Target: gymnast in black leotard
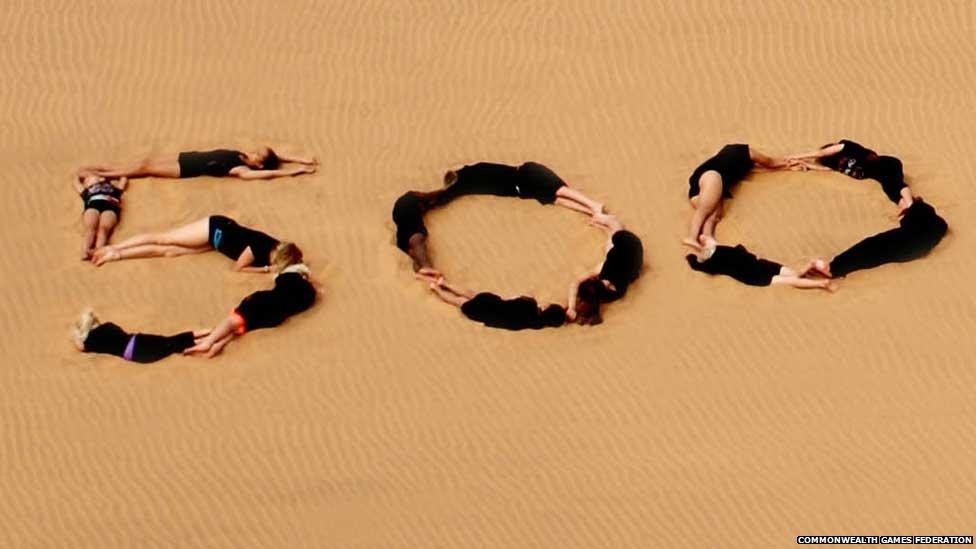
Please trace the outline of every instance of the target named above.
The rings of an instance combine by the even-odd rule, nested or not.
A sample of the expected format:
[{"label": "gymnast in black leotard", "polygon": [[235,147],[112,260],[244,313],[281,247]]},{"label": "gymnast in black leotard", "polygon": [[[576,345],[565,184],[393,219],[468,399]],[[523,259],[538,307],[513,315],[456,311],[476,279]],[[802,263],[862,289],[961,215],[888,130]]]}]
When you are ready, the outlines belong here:
[{"label": "gymnast in black leotard", "polygon": [[285,267],[277,273],[273,289],[255,292],[244,298],[210,333],[184,352],[190,354],[212,357],[219,353],[226,344],[236,337],[255,330],[276,327],[292,316],[310,308],[317,299],[318,291],[315,284],[310,280],[310,271],[304,263],[296,262]]},{"label": "gymnast in black leotard", "polygon": [[901,211],[906,210],[913,202],[912,192],[905,182],[902,163],[897,157],[881,155],[851,140],[843,139],[837,142],[826,144],[817,151],[789,156],[787,161],[798,162],[803,169],[826,170],[837,171],[856,179],[874,179],[880,183],[883,191],[890,200],[898,205]]},{"label": "gymnast in black leotard", "polygon": [[140,363],[151,363],[162,359],[172,354],[180,353],[191,347],[210,332],[205,330],[184,332],[171,336],[164,336],[142,333],[128,333],[114,323],[101,323],[91,310],[84,311],[74,329],[74,342],[78,349],[84,352],[109,354],[123,358],[128,361]]},{"label": "gymnast in black leotard", "polygon": [[714,245],[714,233],[716,225],[720,220],[723,212],[722,199],[732,197],[730,190],[756,166],[771,170],[791,168],[784,159],[771,157],[746,144],[730,144],[725,146],[715,155],[707,160],[695,169],[689,179],[689,189],[688,196],[694,211],[690,222],[688,235],[681,241],[686,245],[697,250],[701,247],[699,236],[704,235],[710,247]]},{"label": "gymnast in black leotard", "polygon": [[[79,175],[100,175],[104,177],[146,177],[189,178],[201,176],[211,176],[216,177],[231,176],[243,179],[267,179],[315,172],[318,163],[316,159],[278,153],[265,145],[252,152],[224,149],[159,154],[126,164],[84,166],[79,171]],[[290,166],[281,166],[285,163],[295,164]]]},{"label": "gymnast in black leotard", "polygon": [[113,230],[119,221],[121,210],[121,197],[127,186],[129,180],[125,177],[121,177],[114,182],[104,177],[95,175],[88,175],[83,177],[79,176],[74,182],[75,189],[79,194],[83,203],[83,212],[82,219],[85,231],[81,255],[83,260],[90,259],[91,255],[94,250],[105,246]]},{"label": "gymnast in black leotard", "polygon": [[596,214],[592,217],[591,224],[605,230],[608,236],[606,259],[601,264],[578,277],[571,285],[569,291],[567,318],[583,324],[598,324],[603,321],[599,310],[602,303],[608,303],[623,297],[631,283],[639,277],[643,262],[643,247],[639,238],[633,233],[624,229],[623,225],[613,216],[606,214]]},{"label": "gymnast in black leotard", "polygon": [[[534,298],[523,296],[508,299],[504,299],[495,294],[487,292],[478,293],[455,286],[445,281],[442,276],[430,283],[431,290],[445,302],[457,306],[466,317],[489,327],[505,329],[516,331],[527,329],[537,330],[548,327],[559,327],[567,321],[565,308],[557,304],[551,304],[542,309]],[[428,277],[420,277],[428,281]]]},{"label": "gymnast in black leotard", "polygon": [[775,262],[759,258],[740,244],[734,247],[726,246],[705,247],[696,255],[687,254],[686,259],[691,269],[713,275],[723,275],[731,277],[745,284],[755,286],[786,285],[801,289],[817,288],[830,290],[834,289],[829,280],[805,278],[792,269]]},{"label": "gymnast in black leotard", "polygon": [[441,274],[434,269],[429,256],[426,245],[428,233],[424,221],[424,216],[428,210],[443,203],[444,190],[429,192],[409,191],[398,198],[394,205],[392,212],[392,219],[396,226],[396,246],[412,258],[414,271],[437,275]]},{"label": "gymnast in black leotard", "polygon": [[472,165],[468,165],[456,171],[450,171],[445,174],[445,187],[442,202],[446,203],[461,196],[476,195],[491,195],[536,200],[542,204],[555,204],[590,215],[603,212],[603,205],[591,199],[579,191],[570,187],[554,172],[544,165],[534,162],[527,162],[519,166],[482,162]]},{"label": "gymnast in black leotard", "polygon": [[262,232],[242,226],[226,216],[214,215],[162,233],[145,233],[131,237],[122,242],[96,250],[91,261],[100,266],[107,262],[128,259],[155,257],[172,257],[216,250],[235,261],[234,270],[248,272],[269,272],[276,256],[280,256],[284,261],[302,253],[294,243],[282,242]]},{"label": "gymnast in black leotard", "polygon": [[843,277],[855,271],[874,268],[887,263],[906,262],[924,257],[942,240],[948,230],[947,222],[938,215],[934,208],[919,197],[915,197],[911,206],[904,211],[899,221],[899,227],[865,238],[835,257],[829,262],[819,258],[807,266],[806,273],[816,272],[827,277]]}]

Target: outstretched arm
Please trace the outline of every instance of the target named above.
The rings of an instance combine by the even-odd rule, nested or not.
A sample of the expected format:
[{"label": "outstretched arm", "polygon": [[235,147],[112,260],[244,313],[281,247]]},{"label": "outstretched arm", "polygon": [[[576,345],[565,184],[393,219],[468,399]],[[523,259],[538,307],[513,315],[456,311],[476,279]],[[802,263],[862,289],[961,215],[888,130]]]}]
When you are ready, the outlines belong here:
[{"label": "outstretched arm", "polygon": [[289,154],[280,153],[276,153],[279,159],[283,162],[289,162],[301,164],[306,165],[318,165],[318,160],[314,157],[303,157],[295,155]]},{"label": "outstretched arm", "polygon": [[759,166],[767,169],[776,170],[788,167],[788,163],[787,159],[775,157],[772,157],[750,146],[750,157]]},{"label": "outstretched arm", "polygon": [[460,307],[470,299],[456,294],[440,284],[435,282],[430,285],[431,290],[443,301],[457,307]]},{"label": "outstretched arm", "polygon": [[314,173],[315,166],[300,165],[272,170],[256,170],[242,166],[234,167],[228,174],[247,180],[260,180],[291,176],[307,173]]},{"label": "outstretched arm", "polygon": [[812,160],[836,154],[840,152],[844,149],[844,143],[836,143],[838,144],[829,145],[813,152],[795,154],[787,156],[787,160]]}]

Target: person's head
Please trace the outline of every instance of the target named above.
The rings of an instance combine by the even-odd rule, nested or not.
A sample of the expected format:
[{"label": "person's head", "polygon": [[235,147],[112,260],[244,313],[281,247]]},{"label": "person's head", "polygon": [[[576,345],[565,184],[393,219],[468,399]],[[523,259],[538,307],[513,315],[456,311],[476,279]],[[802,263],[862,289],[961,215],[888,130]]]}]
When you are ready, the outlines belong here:
[{"label": "person's head", "polygon": [[582,325],[596,325],[602,323],[602,317],[600,313],[600,307],[603,301],[603,295],[606,289],[602,281],[596,277],[591,277],[580,283],[577,294],[577,301],[575,309],[577,314],[577,322]]},{"label": "person's head", "polygon": [[85,309],[81,314],[79,319],[76,323],[72,332],[72,338],[75,345],[80,351],[85,351],[85,343],[90,332],[101,323],[95,314],[91,309]]},{"label": "person's head", "polygon": [[297,245],[291,242],[280,242],[272,252],[270,258],[271,269],[276,273],[279,273],[289,266],[303,262],[303,253]]},{"label": "person's head", "polygon": [[563,325],[567,320],[565,307],[555,304],[551,304],[542,311],[541,316],[543,326],[550,327],[558,327]]},{"label": "person's head", "polygon": [[254,153],[249,153],[245,155],[245,163],[250,167],[255,169],[272,170],[277,169],[281,163],[280,159],[274,151],[269,147],[265,146],[260,148]]},{"label": "person's head", "polygon": [[101,183],[108,180],[104,177],[99,175],[91,174],[79,177],[84,188],[88,188],[96,184]]}]

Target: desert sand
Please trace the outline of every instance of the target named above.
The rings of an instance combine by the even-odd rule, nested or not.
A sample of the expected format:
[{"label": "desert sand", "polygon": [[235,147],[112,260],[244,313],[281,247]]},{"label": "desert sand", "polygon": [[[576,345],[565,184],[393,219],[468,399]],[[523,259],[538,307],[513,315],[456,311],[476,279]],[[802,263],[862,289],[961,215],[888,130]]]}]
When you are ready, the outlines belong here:
[{"label": "desert sand", "polygon": [[[0,51],[3,158],[3,356],[0,365],[0,547],[564,547],[786,547],[800,534],[973,534],[976,529],[976,371],[974,367],[976,204],[972,90],[976,82],[976,5],[968,2],[619,1],[456,2],[63,2],[7,1]],[[438,188],[444,170],[480,160],[542,162],[616,213],[644,242],[647,265],[625,299],[606,308],[604,325],[520,333],[486,329],[430,296],[394,245],[390,208],[402,191]],[[927,259],[853,274],[833,293],[753,288],[688,270],[679,241],[688,221],[687,177],[696,165],[728,142],[746,142],[777,155],[847,137],[903,159],[910,185],[949,221],[951,233]],[[173,357],[149,367],[74,351],[68,330],[85,305],[132,331],[170,332],[213,325],[248,292],[270,286],[269,276],[236,274],[220,254],[111,264],[99,269],[78,260],[81,203],[69,185],[76,166],[160,152],[266,143],[320,158],[320,172],[284,181],[142,180],[131,183],[115,240],[220,213],[300,244],[327,295],[314,308],[277,329],[250,333],[213,360]],[[602,257],[602,236],[578,214],[528,201],[481,197],[463,199],[428,216],[434,262],[457,283],[479,289],[562,300],[570,278]],[[863,236],[894,226],[894,209],[875,184],[830,173],[759,174],[739,185],[718,237],[788,264],[839,252]]]}]

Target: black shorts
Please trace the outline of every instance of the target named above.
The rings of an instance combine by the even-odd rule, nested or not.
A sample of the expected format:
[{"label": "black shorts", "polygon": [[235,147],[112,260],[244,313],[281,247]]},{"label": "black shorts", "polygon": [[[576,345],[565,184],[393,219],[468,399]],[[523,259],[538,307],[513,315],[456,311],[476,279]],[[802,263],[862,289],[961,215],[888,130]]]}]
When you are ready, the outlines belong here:
[{"label": "black shorts", "polygon": [[120,205],[115,202],[107,200],[91,200],[84,204],[83,210],[93,209],[101,213],[107,211],[114,212],[118,217],[120,214]]},{"label": "black shorts", "polygon": [[516,188],[520,198],[527,199],[534,199],[543,204],[550,204],[555,201],[558,190],[567,184],[559,176],[546,166],[533,162],[526,162],[518,168],[518,182]]},{"label": "black shorts", "polygon": [[754,166],[754,162],[751,158],[749,144],[731,144],[725,146],[715,155],[697,167],[689,179],[689,190],[688,194],[689,200],[700,194],[700,178],[706,171],[715,171],[719,173],[722,179],[723,193],[723,198],[732,198],[730,189],[745,177]]},{"label": "black shorts", "polygon": [[420,198],[409,191],[403,195],[396,201],[392,213],[392,218],[397,227],[396,238],[396,246],[404,252],[409,252],[409,239],[416,234],[428,235],[423,218],[423,211]]}]

